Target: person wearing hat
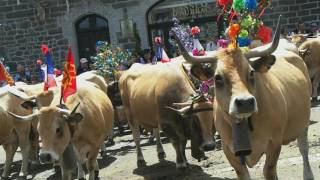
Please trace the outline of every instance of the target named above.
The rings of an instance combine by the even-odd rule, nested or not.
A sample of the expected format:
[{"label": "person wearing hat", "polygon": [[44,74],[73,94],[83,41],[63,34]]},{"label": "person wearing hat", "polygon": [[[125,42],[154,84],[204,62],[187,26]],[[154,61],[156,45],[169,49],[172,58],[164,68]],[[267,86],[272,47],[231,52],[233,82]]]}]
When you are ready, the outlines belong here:
[{"label": "person wearing hat", "polygon": [[80,61],[80,65],[77,70],[77,75],[78,75],[84,72],[89,71],[91,70],[89,66],[89,63],[87,59],[85,58],[81,58]]}]

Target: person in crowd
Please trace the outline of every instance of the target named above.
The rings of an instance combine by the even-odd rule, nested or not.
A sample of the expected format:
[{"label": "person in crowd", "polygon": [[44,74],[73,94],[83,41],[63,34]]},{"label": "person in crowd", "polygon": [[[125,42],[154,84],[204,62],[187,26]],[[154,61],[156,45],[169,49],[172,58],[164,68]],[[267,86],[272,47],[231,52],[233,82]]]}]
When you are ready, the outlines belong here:
[{"label": "person in crowd", "polygon": [[80,65],[77,70],[77,75],[78,75],[84,72],[89,71],[91,70],[89,66],[89,63],[87,59],[85,58],[81,58],[80,61]]},{"label": "person in crowd", "polygon": [[150,64],[155,64],[157,63],[157,59],[156,57],[152,55],[152,51],[149,49],[144,49],[141,57],[140,58],[140,63],[143,64],[148,64],[152,63]]},{"label": "person in crowd", "polygon": [[296,34],[305,34],[312,35],[312,33],[311,29],[308,24],[303,23],[305,22],[300,21],[296,24],[296,28],[293,32]]},{"label": "person in crowd", "polygon": [[28,84],[31,84],[31,74],[28,68],[25,68],[22,64],[18,64],[17,67],[17,72],[14,77],[15,82],[19,81],[24,82]]},{"label": "person in crowd", "polygon": [[208,38],[208,42],[206,44],[206,51],[213,51],[217,49],[218,48],[217,43],[217,38],[215,37],[208,37],[207,40]]}]

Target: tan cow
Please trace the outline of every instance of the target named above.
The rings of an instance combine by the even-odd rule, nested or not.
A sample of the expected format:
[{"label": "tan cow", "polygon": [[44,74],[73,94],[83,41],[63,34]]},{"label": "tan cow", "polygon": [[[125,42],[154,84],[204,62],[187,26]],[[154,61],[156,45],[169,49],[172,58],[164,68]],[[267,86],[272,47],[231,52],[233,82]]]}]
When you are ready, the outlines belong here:
[{"label": "tan cow", "polygon": [[[130,69],[122,73],[119,82],[121,96],[129,124],[131,128],[137,151],[137,163],[138,167],[145,166],[146,163],[143,156],[140,145],[140,135],[139,126],[149,129],[160,127],[164,132],[172,141],[173,146],[176,152],[176,167],[183,169],[187,167],[187,160],[185,155],[185,151],[187,140],[191,139],[192,156],[199,160],[204,158],[203,150],[211,150],[215,147],[212,138],[212,112],[199,112],[194,115],[183,117],[170,108],[174,103],[184,102],[195,92],[187,75],[183,67],[184,58],[180,57],[173,60],[169,63],[153,65],[146,65],[136,64],[132,65]],[[158,157],[160,161],[166,157],[162,147],[158,131],[155,131],[156,135]]]},{"label": "tan cow", "polygon": [[301,57],[278,46],[280,34],[279,27],[280,17],[272,44],[255,49],[245,53],[239,48],[232,48],[220,49],[215,53],[208,56],[200,57],[192,57],[185,49],[180,41],[179,46],[186,60],[193,63],[216,63],[216,69],[214,74],[215,84],[215,125],[221,136],[223,150],[227,158],[237,174],[238,179],[243,179],[248,180],[250,177],[247,167],[253,167],[265,152],[266,158],[264,169],[264,177],[269,180],[278,179],[276,168],[282,145],[298,139],[298,146],[303,158],[304,169],[303,174],[305,179],[314,179],[308,158],[308,141],[307,136],[310,114],[310,92],[311,84],[309,78],[307,69]]},{"label": "tan cow", "polygon": [[313,91],[312,92],[312,96],[311,96],[313,100],[316,100],[318,95],[318,89],[320,81],[320,37],[316,38],[310,38],[301,44],[298,49],[300,54],[304,60],[307,66],[309,71],[309,75],[311,79],[312,83],[312,87]]},{"label": "tan cow", "polygon": [[[39,120],[38,130],[43,144],[40,153],[40,162],[49,163],[60,160],[63,174],[63,179],[71,179],[71,172],[79,158],[81,164],[86,163],[89,173],[89,179],[93,179],[98,176],[99,170],[96,158],[99,152],[100,145],[102,144],[106,135],[112,131],[113,119],[113,110],[111,102],[104,92],[94,87],[86,85],[88,83],[78,83],[77,92],[76,94],[69,96],[65,105],[68,109],[55,106],[59,104],[60,97],[58,96],[53,97],[53,92],[51,91],[42,93],[36,97],[39,99],[44,98],[53,99],[50,106],[41,108],[33,114],[29,116],[20,116],[10,113],[21,120],[30,120],[37,117]],[[76,112],[68,110],[77,106],[78,103],[81,103]]]},{"label": "tan cow", "polygon": [[7,115],[6,111],[10,111],[21,114],[26,115],[32,113],[32,111],[24,109],[19,105],[23,102],[19,99],[10,95],[9,90],[15,89],[24,84],[17,82],[16,84],[17,86],[10,87],[8,86],[0,88],[0,144],[3,145],[6,154],[6,158],[4,170],[1,177],[8,178],[10,169],[13,159],[15,153],[19,145],[22,153],[22,161],[21,170],[18,176],[26,176],[28,172],[28,165],[29,157],[31,146],[30,131],[31,133],[31,122],[21,122],[16,120],[12,117]]}]

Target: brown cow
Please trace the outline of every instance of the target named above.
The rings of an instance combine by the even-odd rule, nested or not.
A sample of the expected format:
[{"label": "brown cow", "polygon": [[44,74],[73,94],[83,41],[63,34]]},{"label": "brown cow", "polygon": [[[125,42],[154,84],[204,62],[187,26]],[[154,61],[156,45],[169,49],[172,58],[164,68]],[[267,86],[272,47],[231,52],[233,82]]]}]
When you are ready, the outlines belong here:
[{"label": "brown cow", "polygon": [[185,50],[181,42],[178,43],[186,60],[193,63],[216,63],[216,69],[214,74],[215,84],[215,125],[221,136],[223,150],[230,163],[235,170],[239,179],[251,179],[247,167],[251,167],[255,165],[264,153],[266,153],[266,159],[264,167],[264,175],[266,179],[278,179],[276,168],[282,145],[298,139],[298,146],[303,158],[304,170],[304,179],[314,179],[308,158],[308,141],[307,136],[310,113],[310,91],[311,85],[306,66],[301,58],[297,55],[278,46],[280,36],[279,19],[273,42],[269,45],[254,49],[246,53],[242,52],[240,48],[231,48],[221,49],[209,56],[201,57],[193,57]]},{"label": "brown cow", "polygon": [[320,46],[320,37],[316,38],[310,38],[301,44],[298,49],[300,54],[304,60],[307,66],[309,71],[309,75],[311,79],[312,83],[312,96],[311,96],[313,100],[316,100],[318,95],[318,89],[320,81],[320,50],[319,52]]},{"label": "brown cow", "polygon": [[[20,116],[10,113],[17,118],[24,120],[30,120],[38,116],[39,121],[38,130],[43,144],[40,153],[40,161],[44,163],[49,163],[60,160],[63,175],[63,179],[71,179],[71,171],[79,159],[81,164],[86,163],[89,173],[89,179],[93,179],[98,176],[99,170],[96,158],[99,152],[100,145],[102,144],[106,135],[112,131],[113,117],[113,110],[111,102],[104,92],[94,87],[86,85],[88,83],[78,83],[77,93],[68,97],[65,107],[56,107],[59,103],[60,97],[58,96],[53,97],[53,91],[42,93],[36,97],[39,98],[53,98],[52,102],[50,106],[41,108],[33,114],[28,116]],[[67,109],[76,107],[78,103],[81,103],[76,113]]]},{"label": "brown cow", "polygon": [[[132,65],[130,69],[122,73],[119,82],[121,96],[129,124],[131,128],[137,151],[137,163],[138,167],[146,165],[140,146],[140,135],[139,128],[140,126],[148,129],[160,127],[164,132],[172,141],[173,146],[176,152],[176,164],[177,168],[182,169],[186,168],[188,164],[185,154],[185,148],[188,139],[191,139],[192,152],[192,156],[199,160],[204,158],[203,150],[211,150],[215,147],[212,138],[212,112],[200,112],[190,116],[184,117],[177,113],[169,107],[175,103],[187,101],[191,94],[195,93],[187,74],[183,68],[183,62],[185,62],[181,56],[169,63],[153,65],[146,65],[136,64]],[[158,157],[160,161],[166,157],[162,147],[158,131],[155,130],[156,134]]]}]

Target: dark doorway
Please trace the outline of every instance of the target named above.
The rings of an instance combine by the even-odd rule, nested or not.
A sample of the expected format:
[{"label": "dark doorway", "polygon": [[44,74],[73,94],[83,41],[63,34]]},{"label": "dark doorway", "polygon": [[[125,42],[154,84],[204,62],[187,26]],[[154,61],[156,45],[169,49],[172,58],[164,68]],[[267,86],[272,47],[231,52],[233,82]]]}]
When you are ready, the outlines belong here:
[{"label": "dark doorway", "polygon": [[110,43],[109,29],[108,22],[106,19],[100,16],[95,14],[91,14],[84,17],[83,17],[76,22],[76,28],[78,44],[79,56],[79,58],[86,58],[90,61],[90,56],[94,56],[96,53],[95,46],[97,41],[106,41]]}]

